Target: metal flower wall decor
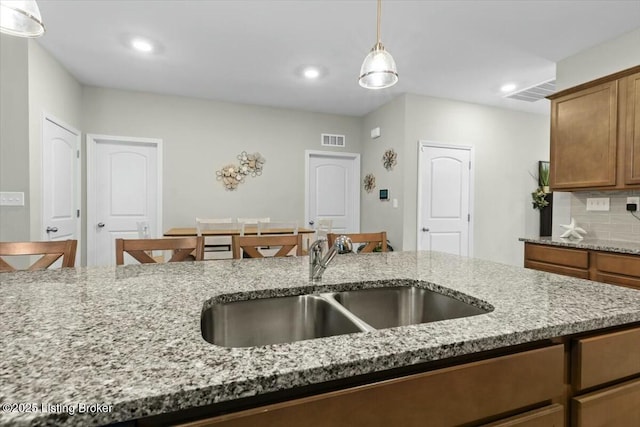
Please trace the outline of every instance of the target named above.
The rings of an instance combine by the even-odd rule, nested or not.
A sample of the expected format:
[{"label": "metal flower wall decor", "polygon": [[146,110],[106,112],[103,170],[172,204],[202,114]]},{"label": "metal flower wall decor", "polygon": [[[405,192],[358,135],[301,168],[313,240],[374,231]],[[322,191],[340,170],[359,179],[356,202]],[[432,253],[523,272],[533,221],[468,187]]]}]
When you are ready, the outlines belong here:
[{"label": "metal flower wall decor", "polygon": [[392,171],[394,167],[397,163],[397,154],[393,149],[389,149],[384,152],[382,159],[383,165],[388,171]]},{"label": "metal flower wall decor", "polygon": [[376,186],[375,177],[372,173],[370,173],[365,176],[364,181],[364,189],[369,193],[371,193]]},{"label": "metal flower wall decor", "polygon": [[222,169],[216,172],[216,179],[222,182],[226,190],[235,190],[239,184],[244,182],[246,176],[256,177],[262,174],[263,166],[266,160],[259,152],[249,154],[244,151],[238,155],[239,165],[235,165],[231,164],[223,167]]}]

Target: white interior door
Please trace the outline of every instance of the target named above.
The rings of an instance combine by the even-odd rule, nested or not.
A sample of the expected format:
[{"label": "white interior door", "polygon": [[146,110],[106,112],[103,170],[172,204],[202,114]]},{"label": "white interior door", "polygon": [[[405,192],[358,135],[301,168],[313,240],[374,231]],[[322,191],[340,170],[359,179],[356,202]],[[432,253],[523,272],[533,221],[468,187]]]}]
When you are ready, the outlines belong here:
[{"label": "white interior door", "polygon": [[360,175],[360,155],[352,153],[338,153],[306,150],[306,158],[307,172],[305,197],[306,201],[305,215],[307,224],[312,227],[319,218],[327,218],[332,220],[332,233],[346,233],[359,232],[359,217],[360,195],[359,187]]},{"label": "white interior door", "polygon": [[419,176],[418,239],[418,249],[443,252],[466,256],[471,256],[471,209],[472,205],[471,154],[471,147],[460,147],[435,145],[420,142],[419,162],[420,170]]},{"label": "white interior door", "polygon": [[87,171],[88,185],[88,265],[115,265],[115,238],[139,238],[138,223],[147,223],[149,237],[158,237],[161,233],[161,195],[162,191],[161,170],[161,141],[152,139],[115,137],[88,135],[88,167]]},{"label": "white interior door", "polygon": [[62,124],[56,119],[45,116],[43,120],[42,159],[42,230],[41,238],[45,241],[74,239],[80,241],[81,230],[80,226],[79,203],[80,184],[79,180],[80,166],[79,150],[80,132],[70,127]]}]

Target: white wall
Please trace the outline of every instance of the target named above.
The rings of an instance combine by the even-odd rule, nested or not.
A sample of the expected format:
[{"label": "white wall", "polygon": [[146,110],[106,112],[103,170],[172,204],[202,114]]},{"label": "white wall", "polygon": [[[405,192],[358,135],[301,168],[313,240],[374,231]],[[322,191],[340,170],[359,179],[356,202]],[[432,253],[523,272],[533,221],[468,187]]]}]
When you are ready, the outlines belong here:
[{"label": "white wall", "polygon": [[[388,239],[395,250],[403,250],[403,211],[400,205],[404,200],[404,174],[407,162],[413,162],[413,156],[406,156],[403,145],[405,129],[405,101],[404,96],[399,96],[373,112],[363,117],[362,122],[361,214],[361,232],[369,232],[386,231]],[[398,153],[398,163],[392,171],[388,171],[383,167],[382,158],[385,151],[392,148]],[[363,189],[363,178],[370,173],[374,174],[376,181],[376,187],[370,194]],[[393,208],[392,201],[379,201],[379,189],[389,189],[390,199],[399,199],[398,208]],[[381,137],[374,139],[370,138],[371,129],[379,127],[381,131]]]},{"label": "white wall", "polygon": [[49,114],[76,129],[81,130],[81,102],[82,86],[64,67],[35,41],[31,38],[28,51],[29,63],[28,79],[29,85],[29,155],[30,196],[31,210],[30,220],[31,240],[42,240],[42,220],[41,216],[42,188],[42,132],[43,114]]},{"label": "white wall", "polygon": [[27,43],[26,39],[0,34],[0,191],[25,192],[25,206],[0,206],[0,241],[20,241],[29,240],[29,144],[28,81],[27,76],[28,64]]},{"label": "white wall", "polygon": [[[268,216],[275,220],[298,220],[302,226],[304,219],[304,152],[308,149],[332,151],[320,145],[321,132],[346,135],[346,147],[335,151],[360,152],[360,118],[230,103],[182,97],[90,87],[85,87],[83,93],[83,129],[86,133],[159,138],[163,140],[164,158],[163,230],[173,227],[195,226],[195,217]],[[234,191],[227,191],[216,178],[216,171],[228,164],[237,163],[237,155],[243,151],[261,153],[266,159],[262,176],[249,178]]]},{"label": "white wall", "polygon": [[[372,197],[363,192],[363,224],[370,228],[390,230],[392,243],[405,250],[416,250],[417,223],[418,141],[423,140],[448,144],[473,146],[475,151],[474,176],[475,195],[474,212],[474,256],[515,265],[523,265],[523,246],[518,237],[537,234],[539,229],[539,213],[532,208],[530,195],[538,183],[529,173],[536,173],[538,160],[547,160],[549,155],[549,117],[450,100],[406,94],[364,117],[363,174],[371,170],[377,171],[378,189],[388,185],[393,198],[395,192],[400,198],[399,209],[392,209],[389,204],[367,200]],[[392,146],[399,154],[396,170],[390,173],[382,169],[380,160],[383,150]],[[380,125],[383,136],[387,127],[394,133],[381,140],[367,141],[368,129]],[[398,227],[402,227],[401,245],[399,235]]]},{"label": "white wall", "polygon": [[640,64],[640,28],[639,28],[621,36],[566,58],[558,62],[556,66],[556,87],[558,91],[575,86]]}]

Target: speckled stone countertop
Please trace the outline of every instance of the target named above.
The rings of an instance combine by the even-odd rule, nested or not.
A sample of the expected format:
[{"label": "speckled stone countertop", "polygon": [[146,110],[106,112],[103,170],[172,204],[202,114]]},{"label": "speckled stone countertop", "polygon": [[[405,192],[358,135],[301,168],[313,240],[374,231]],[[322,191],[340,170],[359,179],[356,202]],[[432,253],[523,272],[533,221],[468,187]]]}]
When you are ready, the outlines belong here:
[{"label": "speckled stone countertop", "polygon": [[530,238],[520,238],[519,240],[525,242],[555,246],[593,250],[627,254],[640,255],[640,242],[593,239],[586,238],[581,240],[553,237],[532,237]]},{"label": "speckled stone countertop", "polygon": [[[382,254],[339,255],[329,267],[320,285],[308,282],[308,257],[256,260],[222,261],[117,267],[68,269],[63,271],[0,273],[0,400],[1,404],[66,405],[76,413],[54,412],[0,412],[0,426],[50,425],[73,426],[101,425],[342,378],[585,331],[640,321],[640,291],[484,261],[427,252],[394,252]],[[200,315],[204,304],[212,299],[237,299],[241,293],[248,293],[252,298],[358,287],[365,280],[379,286],[391,279],[421,282],[450,294],[465,293],[495,307],[492,312],[472,317],[253,348],[223,348],[204,341],[200,331]],[[109,404],[107,413],[78,413],[79,404]]]}]

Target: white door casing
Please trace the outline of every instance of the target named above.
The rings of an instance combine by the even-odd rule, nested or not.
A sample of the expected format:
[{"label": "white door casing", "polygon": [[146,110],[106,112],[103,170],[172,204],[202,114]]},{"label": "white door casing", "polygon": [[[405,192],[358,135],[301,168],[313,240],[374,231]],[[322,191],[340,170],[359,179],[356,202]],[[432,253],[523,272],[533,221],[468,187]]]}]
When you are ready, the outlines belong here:
[{"label": "white door casing", "polygon": [[337,233],[357,233],[360,229],[360,154],[354,153],[344,153],[325,151],[305,150],[305,223],[310,226],[319,218],[333,219],[332,232]]},{"label": "white door casing", "polygon": [[419,150],[417,244],[418,250],[440,251],[465,256],[472,256],[473,204],[472,147],[449,145],[420,141],[418,145]]},{"label": "white door casing", "polygon": [[87,135],[87,257],[88,265],[115,265],[115,238],[139,238],[138,225],[141,221],[148,223],[149,238],[160,237],[162,224],[162,143],[160,139],[95,135]]},{"label": "white door casing", "polygon": [[42,130],[42,212],[41,237],[42,241],[76,239],[78,243],[77,252],[81,251],[80,243],[81,239],[80,200],[80,132],[49,114],[45,113],[43,117]]}]

